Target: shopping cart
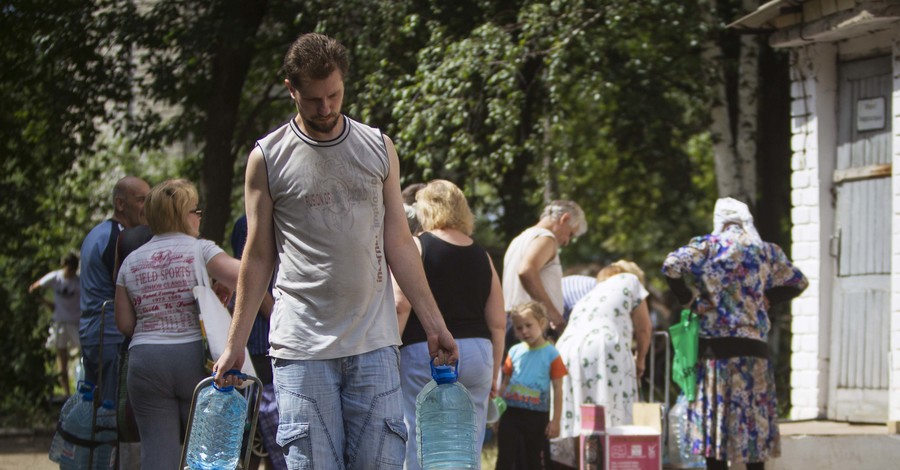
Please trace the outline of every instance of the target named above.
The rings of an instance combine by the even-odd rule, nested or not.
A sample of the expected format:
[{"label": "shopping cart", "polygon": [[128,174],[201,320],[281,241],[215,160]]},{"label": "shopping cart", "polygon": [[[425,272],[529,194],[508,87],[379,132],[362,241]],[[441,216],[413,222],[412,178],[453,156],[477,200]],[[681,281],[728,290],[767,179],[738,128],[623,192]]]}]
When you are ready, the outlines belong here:
[{"label": "shopping cart", "polygon": [[664,400],[663,404],[664,410],[667,412],[671,405],[670,398],[671,368],[671,343],[668,331],[658,331],[653,333],[650,344],[649,359],[649,396],[648,401],[653,401],[655,397],[655,391],[656,385],[655,378],[656,366],[655,362],[657,337],[662,338],[665,353],[664,376]]},{"label": "shopping cart", "polygon": [[[633,419],[635,424],[651,427],[659,431],[664,439],[665,435],[667,413],[670,406],[669,400],[670,364],[669,335],[667,331],[657,331],[651,337],[649,352],[649,374],[645,374],[644,378],[648,383],[648,390],[645,398],[644,393],[643,379],[639,384],[637,392],[637,400],[632,403]],[[664,397],[656,397],[656,366],[657,344],[661,338],[665,351]],[[661,403],[658,398],[664,398]]]},{"label": "shopping cart", "polygon": [[[247,418],[244,424],[244,431],[241,449],[241,457],[235,470],[243,470],[248,468],[252,455],[254,438],[257,434],[256,429],[259,410],[263,389],[263,384],[257,377],[241,374],[240,377],[245,381],[240,385],[234,387],[242,392],[248,403],[248,409]],[[190,470],[187,464],[187,452],[194,421],[197,399],[201,391],[213,384],[214,377],[208,377],[199,382],[194,390],[181,456],[179,469]]]}]

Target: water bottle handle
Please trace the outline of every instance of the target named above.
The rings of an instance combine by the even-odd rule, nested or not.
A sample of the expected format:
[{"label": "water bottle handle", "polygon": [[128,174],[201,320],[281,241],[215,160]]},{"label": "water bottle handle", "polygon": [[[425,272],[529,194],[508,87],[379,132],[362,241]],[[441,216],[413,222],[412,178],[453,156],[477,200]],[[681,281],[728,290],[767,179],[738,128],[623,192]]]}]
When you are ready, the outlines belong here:
[{"label": "water bottle handle", "polygon": [[233,375],[241,379],[242,380],[248,380],[249,375],[242,373],[240,369],[231,369],[224,374],[225,375]]},{"label": "water bottle handle", "polygon": [[[434,362],[437,357],[433,357],[430,361],[431,373],[432,377],[437,381],[438,377],[436,367]],[[453,371],[457,378],[459,377],[459,359],[451,366],[453,369]]]},{"label": "water bottle handle", "polygon": [[[223,376],[232,375],[237,377],[242,380],[249,380],[249,376],[243,373],[238,369],[231,369],[223,374]],[[221,390],[217,384],[213,381],[212,386],[217,389]],[[216,375],[214,371],[212,374],[211,372],[211,377],[214,377]],[[227,388],[226,386],[222,388]]]}]

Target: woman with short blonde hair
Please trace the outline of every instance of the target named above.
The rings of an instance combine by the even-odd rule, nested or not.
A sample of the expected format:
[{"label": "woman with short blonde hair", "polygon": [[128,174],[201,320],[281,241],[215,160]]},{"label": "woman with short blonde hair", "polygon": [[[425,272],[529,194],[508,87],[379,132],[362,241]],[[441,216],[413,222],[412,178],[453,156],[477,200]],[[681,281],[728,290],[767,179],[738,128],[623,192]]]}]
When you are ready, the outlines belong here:
[{"label": "woman with short blonde hair", "polygon": [[[446,324],[459,346],[459,362],[463,372],[458,379],[469,391],[474,402],[479,434],[477,440],[479,454],[485,428],[488,398],[497,394],[494,378],[498,376],[503,349],[506,318],[499,278],[488,253],[470,237],[475,221],[463,192],[454,184],[445,180],[433,180],[416,194],[416,207],[424,232],[414,238],[422,256],[426,278]],[[415,436],[415,404],[417,395],[431,378],[430,365],[420,359],[429,355],[425,331],[415,314],[411,316],[409,302],[394,282],[402,342],[400,353],[400,370],[404,417],[410,435]],[[419,469],[416,438],[407,440],[406,469],[413,470]]]},{"label": "woman with short blonde hair", "polygon": [[130,339],[128,359],[127,386],[141,438],[141,468],[145,470],[167,470],[177,467],[194,386],[207,375],[204,364],[206,358],[198,312],[192,290],[198,283],[196,270],[203,262],[210,276],[233,290],[236,284],[240,262],[227,254],[212,241],[198,239],[202,211],[198,207],[198,192],[192,183],[183,179],[166,180],[152,188],[145,203],[145,213],[154,236],[145,244],[131,252],[123,261],[116,279],[115,313],[117,328]]},{"label": "woman with short blonde hair", "polygon": [[195,214],[202,217],[202,210],[198,207],[199,195],[194,185],[186,179],[167,180],[152,188],[145,202],[145,213],[149,226],[154,234],[159,234],[173,232],[178,232],[190,235],[195,237],[199,236],[199,223],[196,229],[185,215],[190,214]]},{"label": "woman with short blonde hair", "polygon": [[615,275],[623,273],[629,273],[635,275],[639,280],[642,285],[645,285],[645,275],[642,269],[634,262],[627,260],[619,260],[603,268],[599,271],[596,277],[597,282],[601,282]]},{"label": "woman with short blonde hair", "polygon": [[416,194],[416,200],[417,216],[425,232],[436,229],[455,229],[468,236],[472,234],[474,227],[474,217],[469,207],[464,194],[455,184],[445,180],[433,180]]}]

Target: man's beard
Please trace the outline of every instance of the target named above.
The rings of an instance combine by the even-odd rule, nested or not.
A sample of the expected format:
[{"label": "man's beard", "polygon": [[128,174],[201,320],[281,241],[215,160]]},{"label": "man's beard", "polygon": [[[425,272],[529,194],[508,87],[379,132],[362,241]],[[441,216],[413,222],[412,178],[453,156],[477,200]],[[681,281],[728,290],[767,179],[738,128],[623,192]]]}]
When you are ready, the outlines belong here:
[{"label": "man's beard", "polygon": [[340,115],[338,114],[333,114],[333,119],[329,120],[316,120],[310,119],[301,115],[301,118],[304,122],[306,126],[310,129],[320,133],[326,134],[332,131],[336,126],[338,122]]}]

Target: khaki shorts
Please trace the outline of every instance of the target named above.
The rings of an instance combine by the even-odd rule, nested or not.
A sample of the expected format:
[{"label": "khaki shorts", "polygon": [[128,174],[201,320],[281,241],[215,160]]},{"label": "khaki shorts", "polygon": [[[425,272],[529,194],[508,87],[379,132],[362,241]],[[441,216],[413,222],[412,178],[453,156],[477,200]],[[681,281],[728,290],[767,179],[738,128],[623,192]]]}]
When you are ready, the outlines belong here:
[{"label": "khaki shorts", "polygon": [[57,322],[53,321],[49,329],[49,334],[45,347],[50,350],[68,350],[80,347],[79,334],[79,325],[74,323]]}]

